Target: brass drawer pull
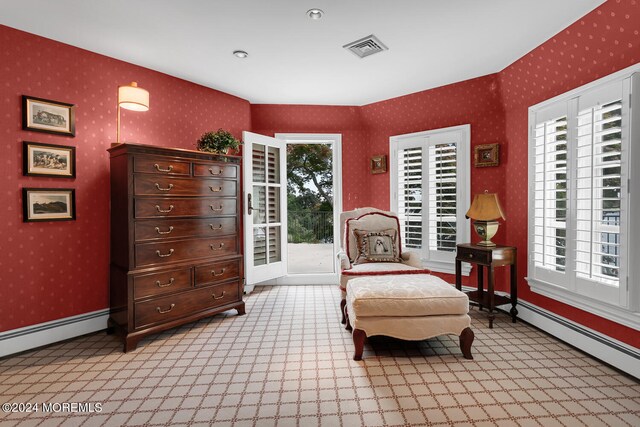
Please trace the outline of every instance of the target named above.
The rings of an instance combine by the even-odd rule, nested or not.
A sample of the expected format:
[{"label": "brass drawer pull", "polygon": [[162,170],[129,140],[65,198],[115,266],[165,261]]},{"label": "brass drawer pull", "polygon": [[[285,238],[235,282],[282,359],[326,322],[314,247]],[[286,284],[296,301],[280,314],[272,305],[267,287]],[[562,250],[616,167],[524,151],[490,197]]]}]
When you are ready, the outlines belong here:
[{"label": "brass drawer pull", "polygon": [[175,186],[172,184],[168,184],[170,185],[166,188],[162,188],[158,183],[155,183],[156,188],[160,191],[169,191]]},{"label": "brass drawer pull", "polygon": [[222,224],[219,224],[218,227],[214,228],[213,224],[209,224],[210,228],[215,231],[216,230],[222,230],[223,227]]},{"label": "brass drawer pull", "polygon": [[213,250],[222,250],[224,246],[224,243],[220,243],[218,247],[217,248],[212,244],[210,244],[210,248]]},{"label": "brass drawer pull", "polygon": [[216,273],[215,270],[212,270],[211,273],[214,277],[217,277],[223,275],[225,272],[225,268],[222,268],[219,273]]},{"label": "brass drawer pull", "polygon": [[160,172],[171,172],[173,168],[172,164],[171,166],[170,164],[167,169],[162,169],[158,164],[154,164],[155,169]]},{"label": "brass drawer pull", "polygon": [[214,208],[214,206],[212,205],[210,205],[211,210],[215,212],[221,212],[223,210],[223,206],[222,204],[218,207],[220,208]]},{"label": "brass drawer pull", "polygon": [[174,227],[170,225],[168,231],[161,232],[159,227],[155,227],[155,231],[156,230],[158,234],[163,235],[169,234],[173,231]]},{"label": "brass drawer pull", "polygon": [[220,186],[216,188],[212,187],[214,186],[209,186],[210,190],[213,192],[221,192],[223,187],[221,186]]},{"label": "brass drawer pull", "polygon": [[170,257],[174,252],[174,249],[170,249],[168,254],[160,254],[162,253],[158,250],[156,250],[156,252],[157,256],[162,258],[166,257]]},{"label": "brass drawer pull", "polygon": [[162,210],[159,205],[155,205],[156,209],[159,213],[167,213],[171,212],[174,208],[174,206],[172,205],[170,205],[168,210]]},{"label": "brass drawer pull", "polygon": [[223,174],[224,169],[223,167],[219,167],[217,173],[214,173],[213,168],[209,168],[209,171],[211,175],[213,175],[218,176]]},{"label": "brass drawer pull", "polygon": [[172,303],[169,308],[169,309],[163,311],[160,307],[156,307],[157,312],[161,314],[164,314],[169,312],[176,306],[174,305],[176,304]]},{"label": "brass drawer pull", "polygon": [[217,297],[216,298],[215,293],[212,293],[212,297],[214,300],[218,300],[224,298],[224,297],[226,293],[226,291],[223,291],[221,295]]},{"label": "brass drawer pull", "polygon": [[174,277],[170,278],[169,282],[165,284],[161,284],[161,282],[160,281],[156,281],[156,285],[161,288],[167,287],[172,285],[174,283],[175,279],[173,278]]}]

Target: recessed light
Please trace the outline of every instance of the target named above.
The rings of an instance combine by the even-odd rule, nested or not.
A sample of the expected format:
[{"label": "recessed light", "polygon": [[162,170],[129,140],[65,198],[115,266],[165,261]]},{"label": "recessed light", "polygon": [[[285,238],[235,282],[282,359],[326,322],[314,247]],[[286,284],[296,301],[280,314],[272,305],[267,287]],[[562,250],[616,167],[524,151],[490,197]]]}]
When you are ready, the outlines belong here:
[{"label": "recessed light", "polygon": [[307,14],[309,18],[314,20],[318,20],[322,18],[324,13],[322,10],[314,8],[307,11]]},{"label": "recessed light", "polygon": [[239,50],[237,50],[233,52],[234,55],[239,58],[246,58],[249,56],[247,52],[245,51]]}]

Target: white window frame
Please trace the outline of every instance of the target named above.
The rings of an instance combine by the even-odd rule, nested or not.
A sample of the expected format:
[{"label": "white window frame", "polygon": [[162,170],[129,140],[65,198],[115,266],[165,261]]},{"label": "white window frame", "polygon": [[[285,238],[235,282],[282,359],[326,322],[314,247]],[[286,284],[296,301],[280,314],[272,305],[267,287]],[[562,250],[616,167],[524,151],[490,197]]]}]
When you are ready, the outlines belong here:
[{"label": "white window frame", "polygon": [[[464,217],[470,201],[470,124],[394,136],[390,137],[389,147],[390,159],[390,211],[398,212],[398,153],[399,149],[422,146],[424,154],[429,146],[437,143],[450,142],[453,137],[457,144],[456,156],[457,160],[457,168],[456,173],[458,184],[456,191],[456,205],[457,209],[456,220],[456,244],[469,242],[470,234],[470,221]],[[423,215],[423,245],[419,251],[423,266],[437,272],[455,274],[455,261],[456,251],[429,251],[428,246],[428,219]],[[468,263],[462,263],[462,274],[468,277],[471,267]],[[423,177],[428,177],[426,162],[423,162]],[[428,206],[423,205],[422,212],[428,212]],[[423,204],[427,198],[423,196]]]},{"label": "white window frame", "polygon": [[623,152],[621,190],[624,195],[622,209],[628,212],[620,217],[623,222],[628,219],[621,227],[620,241],[621,266],[617,301],[607,301],[596,289],[599,283],[594,283],[592,288],[585,286],[584,279],[576,278],[575,269],[574,240],[576,231],[576,190],[574,182],[577,164],[573,154],[568,154],[567,187],[568,195],[566,263],[566,275],[560,280],[553,274],[544,275],[535,265],[533,248],[534,242],[530,237],[528,245],[528,275],[526,279],[534,292],[554,299],[629,327],[640,329],[640,261],[640,221],[640,167],[628,167],[640,164],[640,80],[640,63],[533,106],[529,108],[529,187],[528,226],[529,236],[534,236],[534,197],[535,127],[537,123],[560,116],[564,110],[568,120],[568,152],[575,148],[577,115],[579,110],[586,106],[578,106],[579,99],[591,98],[611,84],[619,84],[621,89],[622,109],[622,148]]}]

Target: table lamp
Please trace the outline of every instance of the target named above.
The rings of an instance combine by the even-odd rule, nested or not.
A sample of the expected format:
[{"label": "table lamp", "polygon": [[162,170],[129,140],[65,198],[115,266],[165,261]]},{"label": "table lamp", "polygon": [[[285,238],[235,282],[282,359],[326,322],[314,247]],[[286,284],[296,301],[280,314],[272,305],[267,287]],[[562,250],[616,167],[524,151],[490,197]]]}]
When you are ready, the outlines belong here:
[{"label": "table lamp", "polygon": [[473,225],[476,233],[483,239],[476,245],[488,247],[494,247],[497,245],[490,240],[496,233],[499,227],[498,218],[505,219],[496,193],[489,193],[485,189],[485,193],[475,195],[472,203],[465,217],[473,219]]},{"label": "table lamp", "polygon": [[117,123],[117,143],[120,143],[120,109],[123,108],[134,111],[149,111],[149,91],[139,87],[136,82],[132,82],[128,85],[120,86],[118,88],[118,100]]}]

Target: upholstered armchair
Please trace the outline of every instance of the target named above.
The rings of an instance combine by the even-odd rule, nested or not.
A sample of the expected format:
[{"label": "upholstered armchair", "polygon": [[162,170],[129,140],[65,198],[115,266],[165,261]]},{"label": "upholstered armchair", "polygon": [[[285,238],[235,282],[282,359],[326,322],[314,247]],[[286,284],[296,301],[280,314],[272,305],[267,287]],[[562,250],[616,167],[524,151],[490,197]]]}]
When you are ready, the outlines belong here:
[{"label": "upholstered armchair", "polygon": [[[340,310],[342,314],[341,323],[345,323],[346,287],[349,280],[358,277],[405,274],[429,274],[430,270],[422,268],[418,252],[402,251],[402,246],[399,219],[395,213],[368,207],[341,212],[340,218],[342,242],[340,251],[337,255],[340,263],[340,283],[341,297]],[[371,253],[366,252],[371,247]]]}]

